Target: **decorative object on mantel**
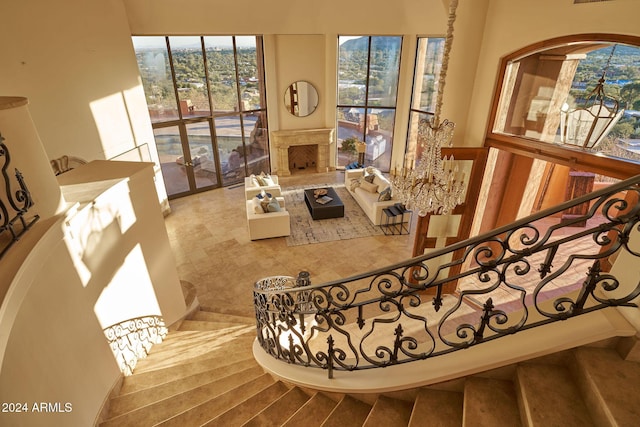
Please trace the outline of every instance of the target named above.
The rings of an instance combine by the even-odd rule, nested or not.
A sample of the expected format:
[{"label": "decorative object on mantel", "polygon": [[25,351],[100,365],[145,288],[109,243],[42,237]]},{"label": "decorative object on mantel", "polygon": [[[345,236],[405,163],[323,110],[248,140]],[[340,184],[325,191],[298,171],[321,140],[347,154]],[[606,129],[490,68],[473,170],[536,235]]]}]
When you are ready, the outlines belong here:
[{"label": "decorative object on mantel", "polygon": [[66,155],[64,155],[59,158],[50,161],[53,171],[56,176],[74,169],[79,166],[87,164],[87,161],[78,157]]},{"label": "decorative object on mantel", "polygon": [[[33,200],[20,171],[15,167],[15,178],[20,189],[12,189],[12,182],[7,172],[11,159],[8,148],[4,143],[5,138],[0,133],[0,159],[4,158],[1,168],[5,191],[4,197],[0,197],[0,244],[0,259],[4,254],[39,218],[38,214],[27,220],[25,215],[33,205]],[[14,210],[10,214],[10,209]]]},{"label": "decorative object on mantel", "polygon": [[619,108],[619,101],[606,94],[604,87],[607,72],[617,45],[613,45],[611,51],[598,82],[593,90],[584,97],[582,102],[572,108],[566,103],[562,106],[560,114],[561,118],[561,130],[560,135],[562,143],[589,149],[596,148],[622,116],[624,110]]},{"label": "decorative object on mantel", "polygon": [[453,26],[456,16],[456,10],[459,0],[451,0],[441,69],[438,82],[436,104],[434,114],[430,121],[426,119],[420,120],[418,127],[418,142],[422,149],[420,157],[417,161],[411,156],[406,157],[403,167],[398,171],[395,167],[391,172],[391,180],[394,197],[400,200],[408,208],[415,209],[421,217],[431,213],[447,215],[461,202],[464,189],[464,173],[459,176],[458,169],[455,165],[453,156],[442,159],[441,147],[451,145],[455,124],[447,120],[440,122],[440,114],[442,109],[443,95],[450,51],[453,39]]}]

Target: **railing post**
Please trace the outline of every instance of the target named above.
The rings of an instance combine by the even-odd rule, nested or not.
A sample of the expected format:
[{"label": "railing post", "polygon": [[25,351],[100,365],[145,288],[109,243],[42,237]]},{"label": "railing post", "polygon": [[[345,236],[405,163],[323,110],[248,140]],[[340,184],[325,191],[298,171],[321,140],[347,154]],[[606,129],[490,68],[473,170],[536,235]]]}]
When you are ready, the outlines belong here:
[{"label": "railing post", "polygon": [[333,345],[334,347],[334,341],[332,335],[329,335],[328,340],[327,338],[328,346],[327,361],[328,377],[329,379],[333,379],[333,366],[334,350]]}]

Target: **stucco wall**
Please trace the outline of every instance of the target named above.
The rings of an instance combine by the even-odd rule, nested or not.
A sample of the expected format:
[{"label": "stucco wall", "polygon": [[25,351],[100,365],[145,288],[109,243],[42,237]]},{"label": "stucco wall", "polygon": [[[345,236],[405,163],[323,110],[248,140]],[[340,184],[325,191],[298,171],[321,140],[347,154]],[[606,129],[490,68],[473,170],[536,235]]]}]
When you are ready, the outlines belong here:
[{"label": "stucco wall", "polygon": [[[61,176],[66,201],[76,203],[73,208],[46,224],[49,228],[37,244],[24,242],[31,250],[17,272],[8,277],[6,264],[0,264],[0,283],[9,280],[11,285],[0,307],[0,402],[27,403],[27,413],[0,413],[0,425],[43,426],[59,425],[80,426],[92,425],[109,392],[121,375],[103,329],[129,319],[150,316],[162,316],[167,327],[184,315],[186,308],[173,256],[155,192],[151,164],[97,161]],[[33,405],[41,402],[57,404],[55,413],[33,411]],[[11,264],[21,252],[20,241],[2,262]]]}]

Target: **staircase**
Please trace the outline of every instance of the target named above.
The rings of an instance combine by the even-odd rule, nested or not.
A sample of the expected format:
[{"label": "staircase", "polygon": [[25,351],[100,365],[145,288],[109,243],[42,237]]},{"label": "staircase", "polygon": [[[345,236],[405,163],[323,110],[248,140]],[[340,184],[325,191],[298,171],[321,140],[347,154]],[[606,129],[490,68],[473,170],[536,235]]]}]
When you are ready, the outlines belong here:
[{"label": "staircase", "polygon": [[148,357],[139,361],[132,376],[126,377],[118,394],[110,399],[107,417],[99,427],[148,426],[341,426],[557,426],[638,426],[640,422],[640,363],[622,360],[615,348],[618,343],[613,341],[590,347],[582,347],[448,382],[409,390],[379,394],[339,394],[305,389],[282,382],[263,371],[252,357],[252,345],[255,335],[255,319],[198,311],[167,336],[164,342],[153,347]]}]

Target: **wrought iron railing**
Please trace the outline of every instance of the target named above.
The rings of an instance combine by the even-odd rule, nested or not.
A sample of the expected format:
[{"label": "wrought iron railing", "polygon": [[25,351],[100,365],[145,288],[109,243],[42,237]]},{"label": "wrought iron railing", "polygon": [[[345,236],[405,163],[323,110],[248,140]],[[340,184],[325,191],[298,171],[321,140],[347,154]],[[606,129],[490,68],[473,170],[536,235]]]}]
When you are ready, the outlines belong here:
[{"label": "wrought iron railing", "polygon": [[[535,327],[612,306],[637,306],[631,301],[640,295],[640,263],[640,202],[639,175],[484,234],[386,268],[323,284],[311,285],[307,272],[298,277],[281,276],[265,278],[255,284],[254,295],[258,342],[266,353],[287,363],[326,369],[331,379],[335,370],[354,370],[382,367],[435,357]],[[624,266],[638,270],[630,283],[615,276],[610,267],[615,257],[629,257]],[[562,211],[575,213],[577,206],[583,206],[584,214],[567,216],[567,220],[561,220]]]},{"label": "wrought iron railing", "polygon": [[[40,218],[37,214],[28,219],[25,216],[34,203],[32,198],[21,173],[16,167],[15,172],[15,182],[10,177],[7,171],[11,160],[10,154],[8,148],[4,143],[4,139],[0,133],[0,166],[1,176],[0,180],[4,183],[4,197],[0,197],[0,259],[4,255],[11,246],[18,241],[21,236]],[[18,184],[19,188],[12,188],[14,183]]]},{"label": "wrought iron railing", "polygon": [[126,320],[105,328],[104,332],[116,360],[121,371],[127,376],[132,374],[138,360],[146,357],[153,344],[160,344],[169,332],[162,318],[154,315],[150,315]]}]

